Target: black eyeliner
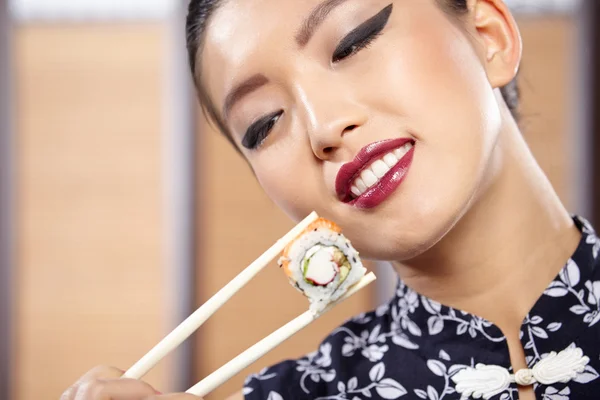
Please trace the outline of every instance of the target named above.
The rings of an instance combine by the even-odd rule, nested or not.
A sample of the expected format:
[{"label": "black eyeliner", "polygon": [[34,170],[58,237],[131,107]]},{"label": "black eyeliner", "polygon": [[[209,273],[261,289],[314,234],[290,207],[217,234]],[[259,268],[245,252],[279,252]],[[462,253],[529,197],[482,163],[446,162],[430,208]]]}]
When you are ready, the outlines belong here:
[{"label": "black eyeliner", "polygon": [[364,44],[368,44],[368,42],[381,33],[387,24],[391,15],[393,8],[393,4],[390,4],[378,13],[354,29],[344,37],[334,51],[333,60],[335,62],[349,55],[358,48],[362,48]]},{"label": "black eyeliner", "polygon": [[251,150],[257,148],[265,140],[273,126],[277,120],[281,115],[281,111],[278,111],[267,116],[257,121],[250,125],[243,137],[241,144],[246,148]]}]

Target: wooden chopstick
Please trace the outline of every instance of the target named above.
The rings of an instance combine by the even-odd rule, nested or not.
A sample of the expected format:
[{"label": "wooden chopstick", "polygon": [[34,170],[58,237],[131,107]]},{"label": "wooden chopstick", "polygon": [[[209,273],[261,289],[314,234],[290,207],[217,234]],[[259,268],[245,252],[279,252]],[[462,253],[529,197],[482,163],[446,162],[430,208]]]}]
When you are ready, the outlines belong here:
[{"label": "wooden chopstick", "polygon": [[329,305],[320,313],[316,314],[308,310],[261,340],[209,375],[187,391],[187,393],[202,397],[209,393],[245,368],[315,320],[321,315],[351,296],[372,282],[376,279],[375,273],[370,272],[354,285],[339,299]]},{"label": "wooden chopstick", "polygon": [[213,314],[222,306],[238,291],[248,283],[254,276],[268,265],[270,261],[280,254],[288,243],[297,237],[304,229],[318,218],[317,212],[313,212],[298,224],[221,289],[186,319],[129,369],[124,373],[123,378],[140,379],[147,373],[167,355],[181,344],[192,334]]}]

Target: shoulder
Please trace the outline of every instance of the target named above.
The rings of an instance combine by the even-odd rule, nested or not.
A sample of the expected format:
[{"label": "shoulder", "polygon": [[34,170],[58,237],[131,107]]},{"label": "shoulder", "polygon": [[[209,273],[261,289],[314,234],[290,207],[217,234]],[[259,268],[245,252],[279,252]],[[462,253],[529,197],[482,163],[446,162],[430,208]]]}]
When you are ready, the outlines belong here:
[{"label": "shoulder", "polygon": [[387,308],[384,306],[374,311],[356,316],[334,330],[322,341],[317,350],[299,359],[287,360],[249,376],[246,380],[243,392],[246,400],[263,399],[273,400],[290,399],[312,399],[332,393],[338,393],[339,382],[345,382],[355,376],[368,373],[374,362],[381,360],[388,348],[382,325],[389,324],[387,317]]}]

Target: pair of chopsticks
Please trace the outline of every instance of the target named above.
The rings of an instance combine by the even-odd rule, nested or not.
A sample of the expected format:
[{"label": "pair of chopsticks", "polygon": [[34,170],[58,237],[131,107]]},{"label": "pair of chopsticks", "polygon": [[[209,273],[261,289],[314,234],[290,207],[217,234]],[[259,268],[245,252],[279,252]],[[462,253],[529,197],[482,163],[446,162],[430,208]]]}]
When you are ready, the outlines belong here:
[{"label": "pair of chopsticks", "polygon": [[[297,237],[304,229],[318,218],[317,213],[313,212],[297,225],[221,289],[186,319],[129,369],[124,373],[123,378],[141,379],[147,373],[167,355],[181,344],[236,293],[283,251],[287,244]],[[209,393],[290,337],[311,323],[324,313],[351,296],[376,279],[374,273],[368,273],[359,282],[349,289],[347,293],[320,313],[316,314],[310,311],[305,312],[258,342],[243,352],[185,392],[202,397]]]}]

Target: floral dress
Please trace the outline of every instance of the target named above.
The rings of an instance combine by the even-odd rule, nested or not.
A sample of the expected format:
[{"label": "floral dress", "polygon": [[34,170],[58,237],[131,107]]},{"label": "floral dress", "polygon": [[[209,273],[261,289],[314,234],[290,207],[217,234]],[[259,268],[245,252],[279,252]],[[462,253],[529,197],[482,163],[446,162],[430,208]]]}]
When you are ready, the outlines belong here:
[{"label": "floral dress", "polygon": [[518,384],[533,385],[538,400],[599,400],[600,394],[600,269],[598,256],[600,241],[587,221],[575,216],[575,223],[582,233],[581,242],[558,276],[552,281],[523,322],[520,333],[529,369],[514,372],[511,367],[507,340],[498,327],[480,317],[442,305],[415,292],[400,281],[393,300],[371,312],[359,315],[333,331],[316,351],[299,360],[288,360],[247,378],[243,391],[246,400],[308,399],[312,400],[407,399],[449,400],[479,398],[497,400],[518,400]]}]

